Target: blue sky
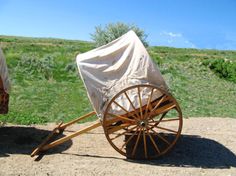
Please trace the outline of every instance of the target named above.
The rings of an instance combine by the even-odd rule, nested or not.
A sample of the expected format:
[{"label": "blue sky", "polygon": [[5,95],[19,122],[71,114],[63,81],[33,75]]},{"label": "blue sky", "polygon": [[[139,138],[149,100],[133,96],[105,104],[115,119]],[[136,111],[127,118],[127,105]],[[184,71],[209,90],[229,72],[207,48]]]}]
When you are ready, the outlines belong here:
[{"label": "blue sky", "polygon": [[18,0],[0,0],[0,35],[28,36],[37,37],[47,37],[71,39],[86,40],[90,40],[90,34],[94,32],[94,27],[98,25],[104,25],[111,22],[123,22],[137,25],[144,30],[148,35],[147,39],[150,45],[156,45],[193,48],[222,49],[227,49],[236,50],[236,0],[96,0]]}]

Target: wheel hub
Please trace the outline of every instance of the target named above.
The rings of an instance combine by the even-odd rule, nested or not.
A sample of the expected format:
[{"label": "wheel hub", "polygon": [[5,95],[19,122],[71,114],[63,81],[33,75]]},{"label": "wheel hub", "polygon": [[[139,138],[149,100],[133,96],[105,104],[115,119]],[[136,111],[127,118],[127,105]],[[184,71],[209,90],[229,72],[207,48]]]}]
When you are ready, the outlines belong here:
[{"label": "wheel hub", "polygon": [[147,121],[145,120],[140,120],[138,123],[139,126],[144,128],[145,127],[147,126]]}]

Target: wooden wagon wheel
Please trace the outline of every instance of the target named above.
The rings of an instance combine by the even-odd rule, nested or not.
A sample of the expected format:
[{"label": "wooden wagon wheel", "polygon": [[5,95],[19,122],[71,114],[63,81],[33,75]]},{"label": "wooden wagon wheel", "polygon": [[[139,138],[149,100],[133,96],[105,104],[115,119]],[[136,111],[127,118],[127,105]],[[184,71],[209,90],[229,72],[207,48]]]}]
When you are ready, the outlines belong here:
[{"label": "wooden wagon wheel", "polygon": [[137,85],[126,88],[113,97],[109,103],[105,111],[102,123],[106,137],[114,149],[128,158],[137,159],[151,159],[159,157],[169,151],[175,144],[181,133],[182,125],[182,115],[180,107],[174,97],[165,91],[155,86],[149,85]]}]

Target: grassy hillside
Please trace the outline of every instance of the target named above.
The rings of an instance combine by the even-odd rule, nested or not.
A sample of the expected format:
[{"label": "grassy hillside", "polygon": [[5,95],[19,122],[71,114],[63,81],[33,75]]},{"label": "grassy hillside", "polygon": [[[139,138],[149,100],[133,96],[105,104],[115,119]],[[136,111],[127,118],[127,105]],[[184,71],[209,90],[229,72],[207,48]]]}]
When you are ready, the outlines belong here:
[{"label": "grassy hillside", "polygon": [[[0,43],[7,59],[12,85],[12,89],[10,99],[10,112],[6,115],[0,115],[0,121],[23,124],[42,123],[54,121],[69,120],[92,110],[91,106],[89,102],[82,82],[78,75],[75,59],[76,54],[84,52],[94,48],[93,43],[78,41],[54,39],[42,39],[0,36]],[[171,91],[179,102],[183,112],[184,117],[201,116],[236,117],[236,81],[235,77],[236,69],[235,65],[236,59],[236,51],[197,50],[195,49],[181,49],[162,47],[149,47],[149,52],[152,57],[157,63],[169,86]]]}]

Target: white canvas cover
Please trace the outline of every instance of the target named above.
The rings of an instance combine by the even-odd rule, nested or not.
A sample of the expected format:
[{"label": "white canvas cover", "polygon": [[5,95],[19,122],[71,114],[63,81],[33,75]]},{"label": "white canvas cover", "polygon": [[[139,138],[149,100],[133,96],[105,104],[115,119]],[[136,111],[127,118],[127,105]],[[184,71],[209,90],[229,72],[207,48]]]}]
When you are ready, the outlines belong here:
[{"label": "white canvas cover", "polygon": [[10,83],[8,73],[8,71],[5,58],[4,57],[3,53],[0,47],[0,76],[2,80],[3,84],[3,89],[4,87],[5,92],[9,93],[10,89]]},{"label": "white canvas cover", "polygon": [[[145,48],[140,40],[134,31],[130,31],[117,39],[108,44],[92,50],[88,52],[78,55],[76,59],[80,74],[83,81],[87,90],[88,96],[97,114],[102,117],[107,105],[112,98],[114,96],[119,92],[124,89],[130,86],[141,84],[146,84],[155,85],[167,90],[168,88],[163,79],[160,72],[157,67],[153,62]],[[131,111],[130,103],[127,103],[127,98],[120,96],[118,102],[127,109]],[[136,106],[138,106],[137,101],[137,92],[128,92],[129,96]],[[116,113],[120,113],[120,108],[114,106],[113,111]],[[145,97],[145,90],[143,90],[142,97]]]}]

